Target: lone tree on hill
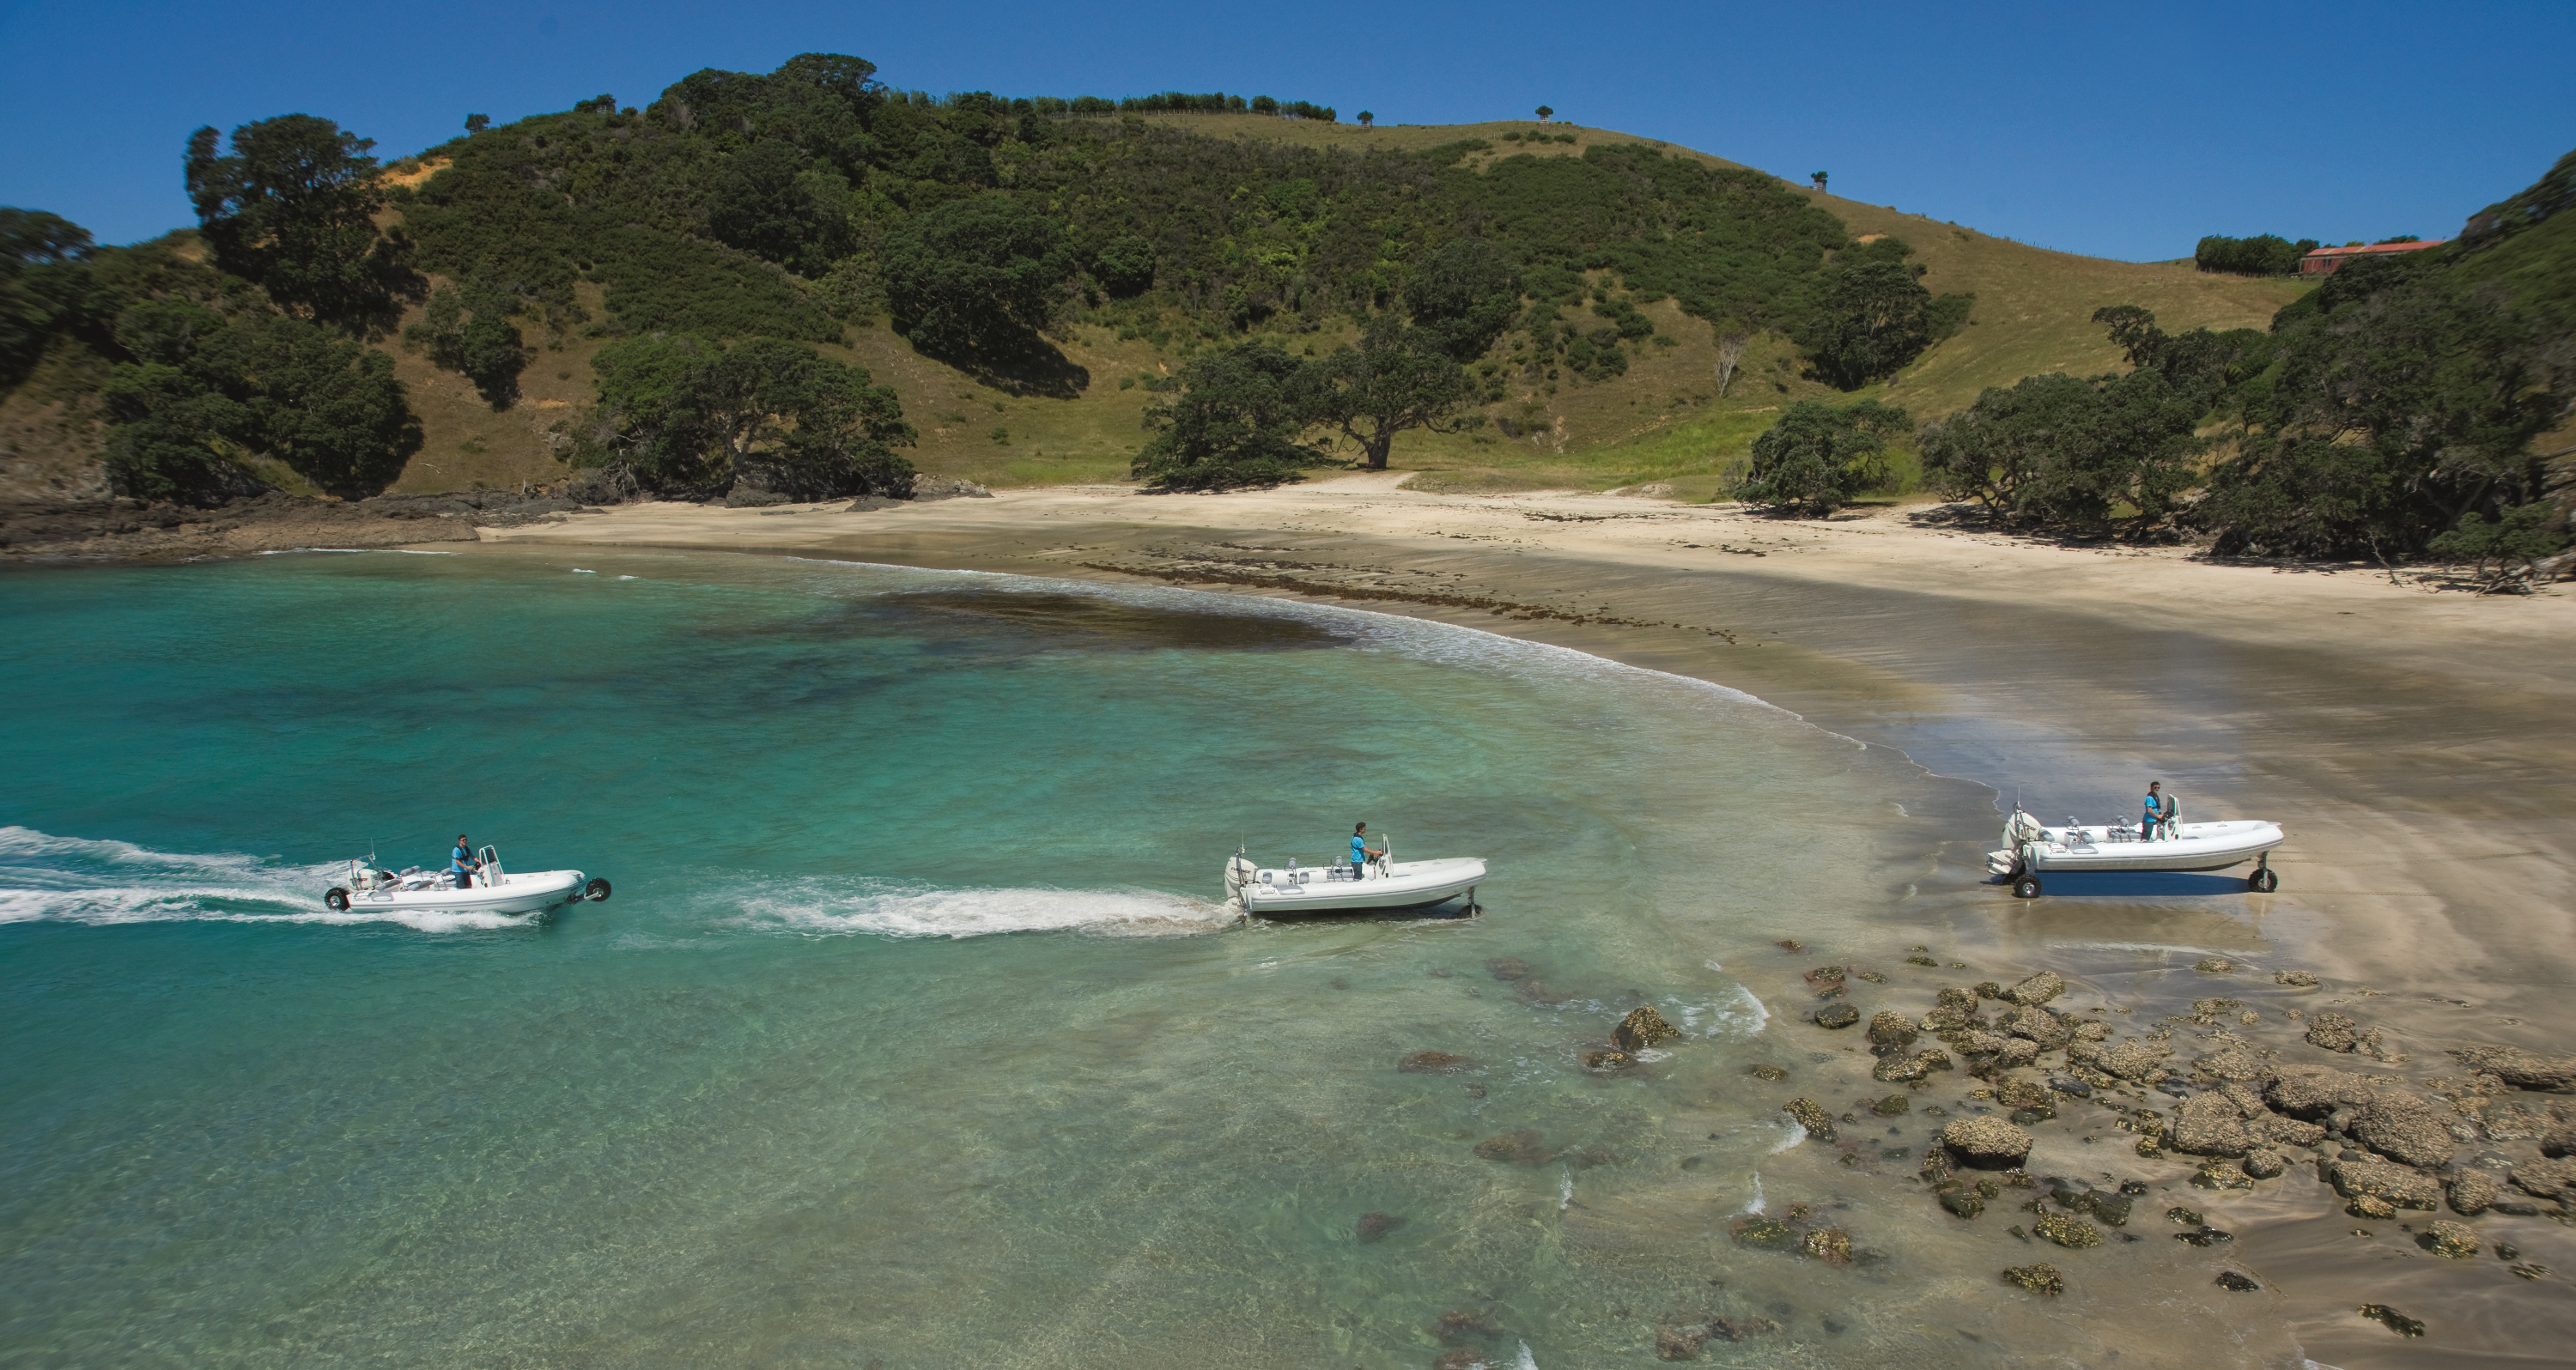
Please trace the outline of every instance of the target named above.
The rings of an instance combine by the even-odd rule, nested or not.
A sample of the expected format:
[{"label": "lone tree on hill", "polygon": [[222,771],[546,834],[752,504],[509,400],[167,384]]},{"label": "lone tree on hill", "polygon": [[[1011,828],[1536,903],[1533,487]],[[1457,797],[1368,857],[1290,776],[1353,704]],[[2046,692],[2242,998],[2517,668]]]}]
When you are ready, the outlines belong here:
[{"label": "lone tree on hill", "polygon": [[1550,106],[1540,105],[1535,110],[1539,122],[1546,123],[1555,112]]},{"label": "lone tree on hill", "polygon": [[1932,297],[1906,266],[1880,259],[1834,269],[1825,296],[1795,335],[1808,353],[1812,373],[1838,388],[1850,391],[1893,373],[1914,360],[1932,341],[1928,315]]},{"label": "lone tree on hill", "polygon": [[1416,427],[1447,434],[1482,424],[1484,416],[1467,408],[1477,395],[1474,380],[1464,368],[1437,349],[1442,341],[1405,328],[1390,315],[1378,315],[1369,322],[1356,347],[1346,347],[1312,364],[1312,396],[1308,413],[1311,423],[1337,429],[1360,447],[1369,470],[1386,469],[1393,436]]},{"label": "lone tree on hill", "polygon": [[1828,172],[1819,170],[1811,173],[1811,178],[1814,188],[1821,193],[1826,190],[1828,179]]},{"label": "lone tree on hill", "polygon": [[1364,128],[1372,128],[1374,117],[1372,111],[1362,110],[1356,117]]},{"label": "lone tree on hill", "polygon": [[464,125],[469,134],[480,132],[489,127],[491,121],[489,114],[475,113],[470,113],[466,116]]}]

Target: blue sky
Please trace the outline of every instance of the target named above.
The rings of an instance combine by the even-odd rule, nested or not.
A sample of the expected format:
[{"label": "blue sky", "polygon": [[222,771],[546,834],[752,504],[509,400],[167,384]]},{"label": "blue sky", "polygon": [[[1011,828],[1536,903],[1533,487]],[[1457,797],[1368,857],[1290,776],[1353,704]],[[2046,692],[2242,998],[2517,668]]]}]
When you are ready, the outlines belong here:
[{"label": "blue sky", "polygon": [[2187,255],[2200,234],[2274,232],[2332,240],[2449,236],[2467,214],[2528,184],[2576,142],[2576,91],[2562,77],[2576,40],[2576,3],[2024,5],[1560,4],[1026,4],[709,4],[683,0],[231,5],[0,0],[0,202],[63,212],[109,242],[135,241],[190,222],[178,172],[187,132],[294,111],[321,114],[376,139],[387,157],[445,140],[471,111],[504,120],[608,91],[635,106],[697,67],[766,70],[799,51],[841,51],[874,60],[889,83],[922,90],[1113,96],[1174,88],[1297,97],[1412,124],[1522,117],[1542,102],[1575,121],[1688,145],[1797,179],[1825,168],[1835,192],[2062,249],[2137,260]]}]

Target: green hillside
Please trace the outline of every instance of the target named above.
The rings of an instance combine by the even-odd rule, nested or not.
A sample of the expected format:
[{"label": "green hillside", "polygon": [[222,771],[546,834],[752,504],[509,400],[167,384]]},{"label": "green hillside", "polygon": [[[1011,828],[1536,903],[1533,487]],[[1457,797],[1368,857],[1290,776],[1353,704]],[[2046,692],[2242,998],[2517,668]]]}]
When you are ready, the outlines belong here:
[{"label": "green hillside", "polygon": [[[1266,336],[1300,356],[1331,354],[1370,313],[1399,309],[1416,266],[1471,223],[1520,273],[1520,308],[1471,369],[1485,426],[1463,433],[1403,432],[1392,459],[1463,489],[1674,481],[1680,494],[1708,496],[1786,406],[1814,397],[1882,398],[1932,419],[2033,372],[2120,370],[2121,354],[2089,318],[2106,304],[2146,305],[2168,329],[2262,327],[2297,285],[2066,255],[1798,187],[1707,154],[1598,129],[1528,122],[1382,127],[1250,113],[1077,113],[1067,102],[908,94],[880,86],[855,58],[805,57],[768,76],[702,71],[640,111],[603,99],[475,132],[374,173],[371,221],[389,233],[366,257],[352,238],[336,283],[293,280],[230,218],[143,248],[90,253],[85,284],[0,397],[0,478],[17,490],[92,487],[119,414],[230,414],[164,441],[292,489],[363,488],[382,469],[397,492],[557,481],[574,461],[644,441],[630,414],[604,401],[592,361],[620,339],[664,334],[792,340],[890,387],[919,438],[905,453],[923,472],[1009,485],[1125,479],[1155,386],[1205,348]],[[272,432],[298,401],[210,380],[141,374],[119,321],[136,298],[189,302],[197,330],[273,311],[339,329],[385,359],[416,423],[343,477],[308,478]],[[1043,317],[1014,344],[929,344],[918,322],[897,331],[894,263],[918,225],[977,197],[1046,221],[1065,265]],[[1833,293],[1848,276],[1903,266],[1930,300],[1957,304],[1884,375],[1819,379]],[[315,367],[308,385],[368,384],[354,359],[270,329]],[[354,305],[389,243],[402,247],[410,283]],[[1715,393],[1719,327],[1752,335],[1727,395]],[[225,162],[208,129],[203,173],[213,185]]]}]

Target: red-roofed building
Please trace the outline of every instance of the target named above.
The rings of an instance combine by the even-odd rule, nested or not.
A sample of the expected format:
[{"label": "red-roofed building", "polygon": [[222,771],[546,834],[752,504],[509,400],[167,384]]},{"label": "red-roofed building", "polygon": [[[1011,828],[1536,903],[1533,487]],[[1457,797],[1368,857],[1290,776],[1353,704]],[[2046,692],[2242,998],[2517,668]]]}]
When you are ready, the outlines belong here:
[{"label": "red-roofed building", "polygon": [[2305,276],[2332,274],[2348,260],[2360,257],[2410,252],[2440,246],[2444,240],[2383,243],[2364,246],[2331,246],[2317,248],[2305,254],[2299,265],[2298,274]]}]

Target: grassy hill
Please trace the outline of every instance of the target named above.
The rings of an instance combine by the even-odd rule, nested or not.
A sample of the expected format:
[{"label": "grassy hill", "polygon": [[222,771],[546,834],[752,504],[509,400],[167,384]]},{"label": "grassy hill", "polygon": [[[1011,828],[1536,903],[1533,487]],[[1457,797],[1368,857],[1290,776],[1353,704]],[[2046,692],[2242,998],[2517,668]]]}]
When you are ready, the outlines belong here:
[{"label": "grassy hill", "polygon": [[[1640,306],[1657,331],[1618,375],[1512,382],[1482,431],[1449,436],[1408,433],[1395,444],[1394,462],[1445,488],[1609,487],[1668,481],[1683,497],[1710,497],[1786,404],[1840,393],[1803,376],[1797,347],[1776,330],[1759,333],[1726,397],[1716,395],[1714,331],[1669,295]],[[2152,308],[2167,328],[2262,326],[2301,289],[2291,282],[2199,274],[2187,264],[2115,262],[2038,249],[1948,223],[1796,188],[1793,196],[1830,214],[1864,245],[1890,234],[1907,244],[1929,290],[1975,294],[1967,323],[1896,376],[1853,394],[1905,405],[1919,420],[1962,409],[1983,388],[2051,369],[2085,374],[2120,369],[2118,354],[2088,318],[2100,305],[2130,303]],[[910,456],[925,473],[1009,485],[1122,480],[1143,436],[1144,382],[1168,373],[1211,334],[1160,328],[1132,308],[1096,310],[1054,339],[1081,384],[1058,397],[1018,393],[921,354],[891,330],[881,311],[850,311],[841,342],[816,345],[893,386],[922,439]],[[546,483],[563,477],[567,427],[595,398],[591,360],[607,340],[594,329],[530,330],[533,353],[513,405],[496,412],[464,377],[393,341],[424,314],[415,303],[377,348],[387,353],[420,421],[423,443],[392,488],[402,493]],[[1525,122],[1375,128],[1244,114],[1141,114],[1090,122],[1155,125],[1195,139],[1359,154],[1442,150],[1455,171],[1485,177],[1514,157],[1580,157],[1596,149],[1639,146],[1722,170],[1741,166],[1709,154],[1603,129]],[[0,398],[0,483],[23,494],[48,484],[91,484],[103,429],[76,382],[57,367]],[[1311,308],[1282,335],[1290,347],[1328,351],[1350,334],[1345,313]],[[616,286],[587,273],[569,286],[571,302],[590,319],[610,316]],[[412,188],[439,184],[447,149],[389,167],[387,182]],[[258,471],[293,488],[300,483],[267,462]],[[1592,269],[1584,282],[1615,287],[1614,272]]]}]

